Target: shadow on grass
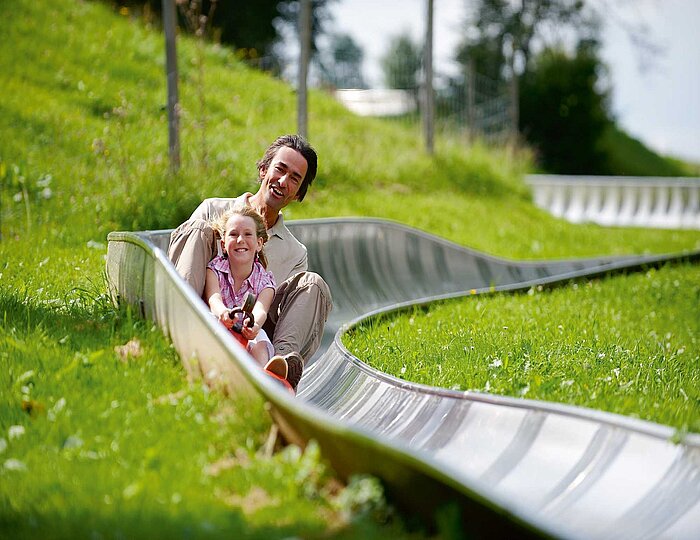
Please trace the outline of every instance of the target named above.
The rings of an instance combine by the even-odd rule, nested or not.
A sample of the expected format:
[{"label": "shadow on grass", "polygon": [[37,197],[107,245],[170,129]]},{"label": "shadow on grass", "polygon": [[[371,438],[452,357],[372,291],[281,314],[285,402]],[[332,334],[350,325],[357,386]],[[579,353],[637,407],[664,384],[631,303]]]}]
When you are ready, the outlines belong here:
[{"label": "shadow on grass", "polygon": [[[167,404],[148,406],[147,392],[160,392],[161,379],[151,377],[159,366],[144,369],[144,363],[95,362],[78,376],[60,377],[74,353],[84,357],[90,348],[112,351],[104,345],[139,326],[152,324],[113,307],[102,294],[83,290],[70,290],[64,302],[55,309],[30,297],[24,290],[0,289],[0,316],[4,322],[0,337],[8,340],[14,368],[8,370],[7,386],[0,401],[0,425],[5,434],[11,425],[26,425],[27,436],[11,444],[1,462],[11,458],[26,470],[14,470],[0,465],[0,477],[4,477],[0,494],[0,538],[265,538],[376,538],[413,536],[396,516],[390,523],[379,523],[371,517],[360,517],[344,524],[327,500],[315,502],[307,497],[291,494],[295,467],[279,457],[258,462],[256,469],[246,472],[245,463],[232,469],[231,478],[203,484],[198,473],[192,477],[192,464],[183,463],[176,480],[170,479],[174,463],[194,457],[206,445],[223,455],[243,444],[235,435],[242,433],[243,439],[257,440],[259,429],[251,427],[250,407],[226,406],[219,412],[235,416],[216,429],[219,433],[231,430],[224,443],[210,433],[191,434],[200,425],[186,420],[188,412],[195,409],[206,416],[213,412],[198,400],[207,400],[206,393],[194,392],[194,399],[173,394]],[[26,416],[35,414],[20,405],[19,378],[33,372],[38,381],[28,402],[45,406],[35,425]],[[143,477],[143,467],[155,460],[157,464],[168,447],[179,453],[159,475],[152,484]],[[62,367],[32,353],[32,342],[61,342],[58,361],[67,363]],[[46,396],[65,396],[72,411],[55,422],[44,419],[53,401]],[[240,481],[253,482],[254,488],[238,502],[226,502],[227,494],[245,490]],[[110,457],[97,461],[79,456],[105,450]],[[110,451],[103,448],[112,438],[120,440],[124,447]],[[268,468],[272,468],[282,463],[286,478],[276,478]],[[66,441],[80,439],[80,447],[66,449]],[[143,491],[128,496],[129,486],[138,484]],[[38,437],[43,450],[30,443],[32,437]],[[109,400],[117,400],[119,407],[110,409]],[[44,452],[44,456],[37,463],[36,452]],[[181,496],[170,493],[179,485]],[[151,459],[145,454],[159,450]]]},{"label": "shadow on grass", "polygon": [[257,539],[263,540],[293,538],[354,539],[383,539],[391,536],[395,539],[443,537],[456,539],[463,537],[459,529],[459,515],[444,512],[439,516],[436,529],[430,532],[417,520],[407,526],[401,517],[395,516],[384,522],[378,522],[370,515],[362,515],[346,522],[333,518],[333,512],[318,512],[317,516],[298,515],[293,519],[288,518],[289,512],[279,517],[272,517],[267,524],[264,518],[249,519],[241,508],[212,505],[200,512],[173,509],[171,502],[149,500],[140,505],[136,502],[128,508],[120,508],[115,504],[96,500],[92,508],[77,508],[68,500],[64,501],[65,511],[45,512],[41,510],[41,502],[37,500],[37,510],[21,511],[12,508],[9,500],[3,500],[0,509],[0,536],[4,538],[70,540],[77,538],[110,539]]},{"label": "shadow on grass", "polygon": [[343,538],[348,531],[339,531],[335,534],[328,534],[325,525],[301,523],[287,526],[255,525],[249,522],[240,510],[233,509],[218,511],[215,520],[203,519],[201,515],[185,512],[175,514],[166,510],[160,512],[155,508],[149,509],[111,510],[105,504],[103,513],[97,514],[92,511],[69,508],[62,514],[22,514],[4,510],[0,519],[0,533],[3,537],[18,539],[41,539],[50,538],[54,540],[84,538],[101,539],[232,539],[236,538],[257,539],[293,538],[302,535],[306,538]]},{"label": "shadow on grass", "polygon": [[23,335],[39,330],[49,338],[58,341],[63,340],[67,336],[80,338],[69,340],[74,346],[89,340],[97,344],[106,342],[115,334],[122,321],[132,322],[131,326],[141,321],[131,318],[130,311],[116,308],[107,296],[105,284],[103,291],[99,291],[96,285],[91,290],[77,288],[68,292],[61,301],[39,302],[32,298],[27,290],[0,289],[0,318],[6,328]]}]

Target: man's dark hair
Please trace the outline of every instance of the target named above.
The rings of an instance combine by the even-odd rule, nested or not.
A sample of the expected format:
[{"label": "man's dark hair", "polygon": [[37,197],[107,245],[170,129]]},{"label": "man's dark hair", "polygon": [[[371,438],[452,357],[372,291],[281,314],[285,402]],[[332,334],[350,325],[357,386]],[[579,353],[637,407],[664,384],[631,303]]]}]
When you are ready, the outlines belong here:
[{"label": "man's dark hair", "polygon": [[257,163],[257,167],[259,171],[268,169],[275,155],[280,148],[287,147],[297,151],[304,157],[307,163],[307,170],[297,194],[298,200],[302,201],[309,187],[315,178],[317,171],[317,155],[315,151],[307,141],[299,135],[293,134],[279,136],[267,149],[264,155]]}]

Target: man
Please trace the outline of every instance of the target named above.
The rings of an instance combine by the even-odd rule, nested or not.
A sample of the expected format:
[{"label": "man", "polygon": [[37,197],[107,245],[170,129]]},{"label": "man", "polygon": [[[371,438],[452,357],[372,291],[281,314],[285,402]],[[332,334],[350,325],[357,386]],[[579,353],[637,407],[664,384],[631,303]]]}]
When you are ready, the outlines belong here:
[{"label": "man", "polygon": [[293,201],[302,201],[317,172],[317,156],[313,148],[299,135],[284,135],[275,140],[257,163],[260,185],[256,194],[246,193],[236,198],[213,198],[203,201],[188,220],[172,232],[168,254],[178,271],[201,297],[204,289],[206,266],[216,253],[214,234],[210,224],[211,220],[233,205],[246,204],[256,210],[264,219],[269,238],[265,246],[269,269],[275,277],[277,288],[264,328],[272,340],[275,353],[283,357],[287,365],[282,374],[295,390],[301,377],[305,362],[318,349],[326,320],[332,306],[330,291],[324,280],[317,274],[307,271],[308,265],[306,247],[295,238],[284,224],[281,210]]}]

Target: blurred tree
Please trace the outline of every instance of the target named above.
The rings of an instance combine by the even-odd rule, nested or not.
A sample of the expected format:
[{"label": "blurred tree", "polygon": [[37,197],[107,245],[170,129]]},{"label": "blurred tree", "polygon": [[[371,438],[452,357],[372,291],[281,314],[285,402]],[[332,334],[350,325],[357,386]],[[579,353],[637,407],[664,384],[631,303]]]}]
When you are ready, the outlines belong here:
[{"label": "blurred tree", "polygon": [[467,0],[468,15],[464,30],[464,37],[456,52],[457,61],[464,66],[466,73],[471,62],[471,69],[494,80],[500,79],[510,81],[512,96],[512,120],[515,127],[519,124],[519,76],[528,70],[530,60],[536,47],[544,48],[569,37],[575,43],[582,39],[596,39],[599,27],[595,13],[583,0]]},{"label": "blurred tree", "polygon": [[330,46],[325,54],[320,52],[317,56],[317,62],[325,83],[336,88],[367,88],[362,72],[362,64],[365,54],[349,34],[332,34],[330,38]]},{"label": "blurred tree", "polygon": [[419,86],[419,76],[422,63],[422,53],[421,46],[413,41],[411,37],[408,33],[402,33],[392,38],[385,54],[380,61],[385,83],[389,88],[410,90],[416,93]]},{"label": "blurred tree", "polygon": [[[315,56],[319,49],[318,44],[318,40],[325,31],[327,24],[333,19],[330,9],[331,4],[338,0],[312,0],[311,5],[312,9],[311,44],[312,55]],[[280,18],[279,19],[280,24],[290,31],[293,35],[298,36],[298,28],[297,23],[300,4],[298,0],[278,0],[277,5]]]},{"label": "blurred tree", "polygon": [[601,85],[605,69],[598,55],[598,44],[592,41],[582,41],[573,57],[560,49],[547,49],[535,58],[530,68],[522,77],[520,130],[535,148],[540,165],[549,172],[575,174],[607,174],[607,156],[601,144],[603,135],[610,123],[608,110],[609,90]]},{"label": "blurred tree", "polygon": [[[244,51],[246,56],[255,58],[272,52],[272,46],[279,37],[277,23],[290,27],[296,32],[297,13],[299,4],[298,0],[257,0],[253,2],[246,0],[219,0],[210,23],[212,32],[218,41]],[[327,5],[335,0],[312,0],[313,18],[312,36],[321,34],[325,22],[331,18]],[[162,0],[116,0],[117,5],[142,10],[147,17],[160,16],[162,9]],[[211,9],[212,0],[175,0],[181,7],[181,13],[186,9],[207,14]],[[181,15],[179,23],[184,29],[187,25],[184,16]]]},{"label": "blurred tree", "polygon": [[[218,39],[223,43],[233,46],[238,49],[246,49],[248,56],[261,56],[267,54],[277,35],[273,21],[279,14],[277,8],[278,0],[257,0],[253,2],[242,0],[224,0],[219,2],[212,23],[213,28],[220,32]],[[207,9],[210,0],[204,0],[203,12]]]},{"label": "blurred tree", "polygon": [[584,0],[467,0],[467,8],[469,14],[465,23],[463,39],[457,50],[457,60],[465,66],[470,59],[474,61],[477,72],[494,79],[508,77],[514,72],[520,74],[526,72],[535,47],[551,46],[565,38],[567,33],[576,41],[594,39],[598,36],[599,27],[595,12],[589,8]]}]

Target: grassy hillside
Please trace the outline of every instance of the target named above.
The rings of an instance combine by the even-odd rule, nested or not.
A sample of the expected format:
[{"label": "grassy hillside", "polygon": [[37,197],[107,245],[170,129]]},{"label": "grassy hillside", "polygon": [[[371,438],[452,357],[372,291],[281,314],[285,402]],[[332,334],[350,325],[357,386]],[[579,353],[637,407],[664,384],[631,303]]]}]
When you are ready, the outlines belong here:
[{"label": "grassy hillside", "polygon": [[637,176],[700,176],[700,165],[687,163],[678,159],[662,156],[652,151],[641,142],[622,131],[614,125],[609,124],[604,134],[601,143],[607,156],[606,168],[616,175]]},{"label": "grassy hillside", "polygon": [[[295,94],[289,86],[243,66],[230,51],[216,47],[205,48],[205,118],[198,105],[197,48],[185,38],[178,41],[181,75],[183,168],[176,176],[168,173],[163,38],[156,29],[115,13],[98,1],[0,1],[0,42],[0,237],[0,536],[35,538],[88,536],[165,537],[408,537],[412,534],[386,510],[379,486],[364,478],[341,490],[313,448],[303,454],[292,448],[270,456],[264,445],[270,424],[259,401],[230,401],[186,380],[171,346],[153,326],[109,305],[102,276],[108,231],[172,227],[187,217],[203,197],[254,190],[255,162],[266,145],[281,133],[295,131]],[[700,247],[699,232],[610,229],[566,224],[533,207],[520,175],[529,167],[528,153],[491,149],[439,139],[435,157],[426,157],[417,138],[398,127],[354,117],[325,95],[313,92],[310,98],[310,138],[320,154],[320,173],[305,202],[289,208],[289,218],[369,214],[399,220],[482,250],[515,258],[542,258],[610,253],[664,252]],[[131,342],[131,355],[120,348]]]},{"label": "grassy hillside", "polygon": [[[202,118],[197,98],[196,48],[183,39],[179,43],[182,107],[183,170],[174,177],[167,173],[167,139],[162,35],[90,2],[21,3],[15,8],[1,7],[14,22],[2,30],[3,42],[14,44],[2,52],[2,79],[5,95],[0,106],[2,128],[3,234],[6,239],[47,234],[58,223],[65,224],[60,245],[83,246],[88,240],[103,242],[109,230],[172,227],[184,219],[204,196],[234,194],[253,187],[254,164],[265,145],[277,135],[295,129],[295,94],[287,85],[244,67],[225,49],[207,48],[205,61],[206,133],[197,127]],[[439,140],[435,158],[426,157],[416,136],[397,127],[353,116],[324,94],[312,93],[310,100],[310,137],[320,154],[320,173],[307,202],[290,208],[291,217],[330,215],[381,215],[406,222],[487,251],[518,257],[545,257],[599,253],[675,250],[695,245],[697,234],[684,232],[610,230],[593,227],[571,227],[532,207],[519,175],[529,166],[527,156]],[[28,206],[12,201],[23,183],[30,197]],[[205,161],[200,150],[204,138],[207,150]],[[25,39],[43,32],[41,41]],[[443,207],[442,212],[426,212],[430,207]],[[46,183],[53,196],[43,198]]]},{"label": "grassy hillside", "polygon": [[[523,293],[483,295],[465,298],[368,321],[344,336],[344,342],[355,355],[380,370],[411,381],[444,387],[577,405],[643,419],[675,427],[680,434],[690,431],[700,433],[700,264],[684,263],[608,277],[573,281],[553,288],[534,287]],[[431,339],[415,339],[423,334]]]}]

